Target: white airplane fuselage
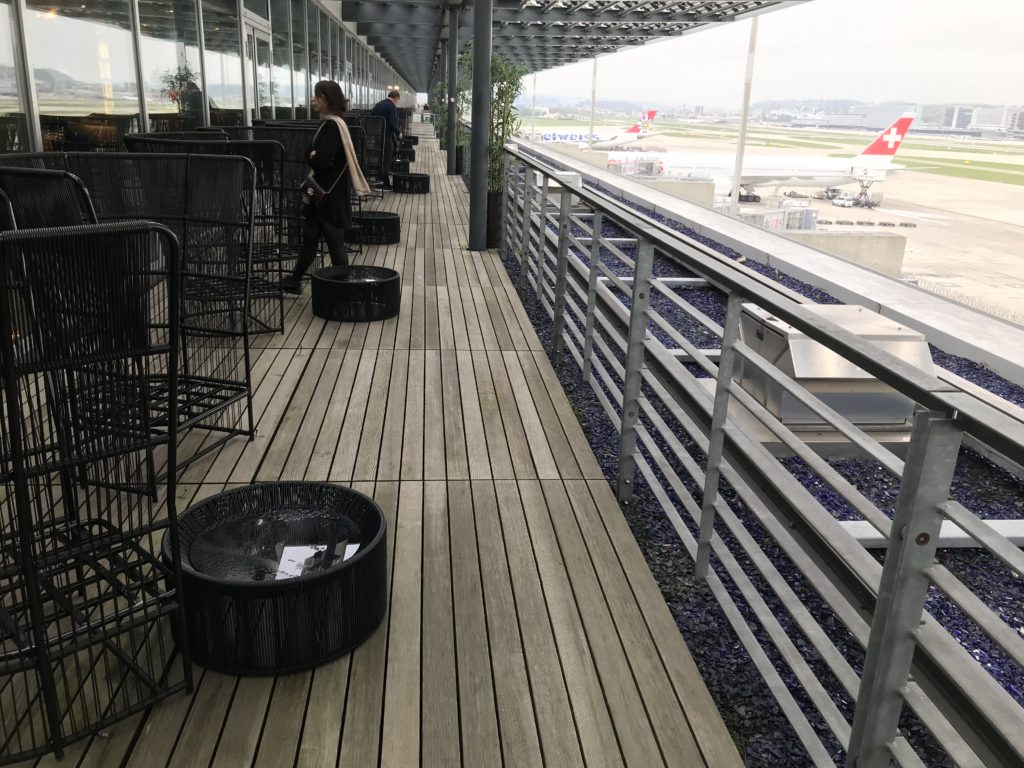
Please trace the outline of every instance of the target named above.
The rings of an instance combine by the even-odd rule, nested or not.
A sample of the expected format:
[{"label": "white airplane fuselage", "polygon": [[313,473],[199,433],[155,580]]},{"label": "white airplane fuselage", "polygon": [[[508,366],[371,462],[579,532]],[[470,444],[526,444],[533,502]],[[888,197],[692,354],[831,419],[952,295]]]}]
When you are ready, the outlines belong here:
[{"label": "white airplane fuselage", "polygon": [[[860,181],[882,181],[889,172],[901,170],[906,167],[892,163],[889,157],[858,156],[849,158],[823,158],[764,156],[751,155],[744,158],[741,174],[741,184],[748,188],[773,185],[819,187],[837,186]],[[734,155],[720,154],[642,153],[608,153],[608,165],[613,168],[618,166],[625,175],[637,175],[670,179],[715,180],[717,194],[728,194],[731,190],[735,159]]]}]

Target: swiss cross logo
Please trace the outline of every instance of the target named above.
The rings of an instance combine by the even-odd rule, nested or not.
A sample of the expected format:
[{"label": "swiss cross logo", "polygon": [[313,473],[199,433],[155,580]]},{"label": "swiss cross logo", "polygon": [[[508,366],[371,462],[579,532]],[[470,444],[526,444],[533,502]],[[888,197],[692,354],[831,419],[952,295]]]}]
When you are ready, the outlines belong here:
[{"label": "swiss cross logo", "polygon": [[903,135],[898,132],[895,126],[892,126],[889,131],[881,137],[883,141],[885,141],[891,151],[903,139]]}]

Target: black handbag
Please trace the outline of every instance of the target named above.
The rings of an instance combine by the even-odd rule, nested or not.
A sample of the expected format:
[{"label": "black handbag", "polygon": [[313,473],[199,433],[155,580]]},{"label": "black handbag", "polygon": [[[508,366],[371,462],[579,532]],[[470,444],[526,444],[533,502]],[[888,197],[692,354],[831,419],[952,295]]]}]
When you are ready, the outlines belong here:
[{"label": "black handbag", "polygon": [[322,207],[326,202],[330,194],[343,175],[347,167],[347,162],[329,189],[325,190],[315,181],[311,172],[305,179],[300,188],[303,205],[311,205],[317,208]]}]

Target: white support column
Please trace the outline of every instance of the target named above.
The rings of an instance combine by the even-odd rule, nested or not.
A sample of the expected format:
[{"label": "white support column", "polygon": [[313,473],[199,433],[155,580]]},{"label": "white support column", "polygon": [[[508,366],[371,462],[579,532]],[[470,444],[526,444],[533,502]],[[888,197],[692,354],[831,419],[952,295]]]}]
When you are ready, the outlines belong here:
[{"label": "white support column", "polygon": [[758,16],[754,16],[751,21],[751,30],[749,42],[741,120],[733,179],[730,210],[731,215],[735,217],[738,213],[739,193],[749,114],[749,110],[758,28]]},{"label": "white support column", "polygon": [[591,104],[588,138],[588,146],[592,151],[593,147],[594,126],[595,122],[596,102],[597,78],[598,60],[596,55],[593,60],[592,75]]}]

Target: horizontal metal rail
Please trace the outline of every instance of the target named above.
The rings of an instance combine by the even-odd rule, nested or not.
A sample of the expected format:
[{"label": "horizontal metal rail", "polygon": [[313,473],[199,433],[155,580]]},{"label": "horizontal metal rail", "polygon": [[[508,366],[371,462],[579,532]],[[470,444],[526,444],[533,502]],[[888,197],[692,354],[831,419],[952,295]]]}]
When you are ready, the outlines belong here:
[{"label": "horizontal metal rail", "polygon": [[[698,562],[709,558],[708,584],[816,765],[832,765],[829,746],[809,723],[817,719],[847,753],[847,766],[924,765],[922,758],[896,728],[900,710],[909,705],[947,755],[958,765],[1024,765],[1024,709],[925,608],[929,585],[971,620],[978,633],[1024,668],[1024,638],[963,582],[935,560],[942,520],[953,520],[1004,568],[1021,575],[1024,554],[969,510],[949,498],[954,460],[962,439],[1018,464],[1024,463],[1024,425],[1013,410],[926,373],[813,313],[790,291],[634,211],[512,147],[507,147],[503,246],[518,265],[522,289],[533,292],[558,329],[556,346],[575,360],[614,426],[624,432],[619,472],[619,501],[629,503],[634,469],[647,481],[689,554]],[[723,328],[685,299],[685,291],[710,287],[766,310],[919,404],[918,423],[904,460],[735,337],[723,337]],[[814,415],[856,454],[903,482],[895,522],[793,429],[782,422],[731,377],[718,385],[722,448],[712,448],[716,394],[684,365],[693,364],[716,380],[727,354],[766,377]],[[787,455],[795,457],[854,514],[890,540],[884,568],[773,453],[734,419],[731,408],[742,408]],[[637,269],[647,249],[666,256],[692,274],[662,279]],[[822,681],[794,643],[794,631],[807,639],[834,679]],[[645,305],[655,296],[689,319],[685,328]],[[853,641],[868,654],[864,669],[856,669],[840,649]],[[708,477],[712,468],[739,500],[728,504]],[[814,710],[805,712],[782,680],[791,680]],[[785,571],[796,567],[803,587],[795,590]],[[605,225],[613,224],[625,234],[602,236]],[[758,644],[758,631],[770,640],[771,650]],[[745,604],[755,619],[745,619],[738,604]],[[808,589],[818,598],[806,603]]]}]

